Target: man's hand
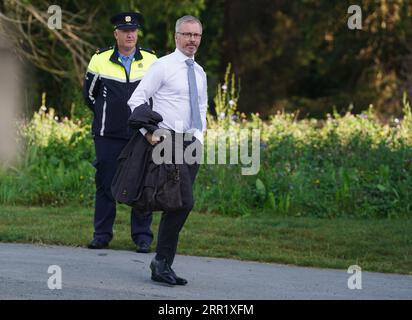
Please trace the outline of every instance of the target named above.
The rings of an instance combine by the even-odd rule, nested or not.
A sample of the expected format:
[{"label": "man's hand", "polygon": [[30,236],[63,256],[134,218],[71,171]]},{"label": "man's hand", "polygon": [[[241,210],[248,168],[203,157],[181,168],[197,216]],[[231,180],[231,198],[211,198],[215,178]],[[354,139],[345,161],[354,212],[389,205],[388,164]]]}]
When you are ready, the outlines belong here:
[{"label": "man's hand", "polygon": [[160,137],[157,136],[153,134],[150,134],[148,131],[145,135],[145,136],[147,140],[151,145],[155,145],[156,143],[160,141]]}]

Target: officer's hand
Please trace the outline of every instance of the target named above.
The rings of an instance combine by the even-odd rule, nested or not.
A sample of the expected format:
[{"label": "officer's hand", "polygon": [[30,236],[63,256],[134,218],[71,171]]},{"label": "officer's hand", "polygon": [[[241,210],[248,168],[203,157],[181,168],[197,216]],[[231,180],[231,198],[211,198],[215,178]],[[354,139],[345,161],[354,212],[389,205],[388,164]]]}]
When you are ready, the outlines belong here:
[{"label": "officer's hand", "polygon": [[157,136],[153,134],[147,133],[146,132],[145,136],[148,142],[152,145],[154,145],[160,141],[160,137]]}]

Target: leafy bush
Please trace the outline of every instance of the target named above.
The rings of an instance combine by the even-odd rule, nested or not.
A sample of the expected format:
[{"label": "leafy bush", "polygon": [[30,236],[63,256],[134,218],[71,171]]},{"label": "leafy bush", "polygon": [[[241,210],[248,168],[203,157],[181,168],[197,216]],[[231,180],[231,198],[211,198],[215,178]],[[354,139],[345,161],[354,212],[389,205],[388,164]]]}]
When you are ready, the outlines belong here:
[{"label": "leafy bush", "polygon": [[22,140],[23,151],[17,165],[0,174],[0,203],[14,204],[53,205],[62,205],[72,202],[88,205],[92,205],[94,184],[94,173],[91,165],[94,149],[89,135],[90,127],[79,120],[73,121],[66,118],[60,119],[55,115],[55,111],[42,106],[39,111],[35,113],[30,121],[20,125],[20,136]]},{"label": "leafy bush", "polygon": [[[343,116],[336,113],[329,115],[325,121],[310,119],[297,121],[294,114],[279,113],[271,117],[269,121],[262,121],[258,114],[252,114],[249,119],[235,111],[237,97],[233,89],[234,79],[227,74],[226,82],[216,99],[219,103],[218,118],[208,117],[210,128],[226,128],[237,134],[243,129],[261,129],[260,153],[261,165],[257,175],[241,176],[241,164],[216,165],[206,164],[201,166],[195,186],[196,210],[234,216],[241,215],[252,215],[258,211],[266,210],[267,214],[328,217],[348,216],[361,217],[394,217],[412,214],[412,113],[408,102],[404,100],[404,116],[402,120],[392,119],[384,125],[375,116],[372,107],[365,113],[356,116],[349,112]],[[0,174],[0,204],[62,205],[74,202],[89,206],[93,205],[94,189],[94,169],[91,165],[94,153],[89,124],[76,120],[56,118],[53,110],[42,107],[30,121],[21,125],[21,136],[24,141],[25,150],[18,165]]]}]

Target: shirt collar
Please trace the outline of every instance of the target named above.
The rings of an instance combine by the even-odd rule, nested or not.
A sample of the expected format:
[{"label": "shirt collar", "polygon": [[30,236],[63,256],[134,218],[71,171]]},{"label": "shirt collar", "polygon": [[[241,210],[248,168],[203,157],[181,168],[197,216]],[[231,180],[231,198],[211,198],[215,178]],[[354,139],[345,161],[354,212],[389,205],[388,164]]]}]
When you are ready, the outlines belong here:
[{"label": "shirt collar", "polygon": [[118,52],[119,56],[122,60],[126,58],[126,57],[130,59],[128,60],[132,60],[135,54],[136,50],[136,48],[130,55],[126,56],[121,54],[119,50]]},{"label": "shirt collar", "polygon": [[178,61],[183,62],[187,60],[188,59],[196,60],[194,56],[190,57],[187,56],[183,53],[177,48],[176,48],[174,52],[175,52],[176,58],[177,56]]}]

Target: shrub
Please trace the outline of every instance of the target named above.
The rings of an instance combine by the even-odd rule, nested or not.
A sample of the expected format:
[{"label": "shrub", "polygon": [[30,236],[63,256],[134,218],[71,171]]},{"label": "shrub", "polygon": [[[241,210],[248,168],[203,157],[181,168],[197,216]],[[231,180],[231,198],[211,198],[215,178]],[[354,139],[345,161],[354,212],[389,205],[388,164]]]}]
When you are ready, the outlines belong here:
[{"label": "shrub", "polygon": [[[294,114],[278,113],[265,122],[255,113],[248,118],[235,110],[231,101],[235,101],[234,78],[227,73],[225,87],[218,95],[220,105],[218,110],[225,114],[216,119],[209,116],[209,127],[214,128],[227,128],[237,135],[244,128],[261,130],[261,141],[260,146],[261,164],[260,170],[256,176],[241,176],[241,164],[215,165],[205,164],[201,166],[195,186],[196,210],[235,216],[253,214],[258,211],[264,211],[269,214],[328,217],[348,216],[363,217],[393,217],[411,215],[412,191],[412,116],[409,103],[404,99],[404,119],[392,119],[386,124],[382,124],[375,116],[372,108],[360,115],[354,115],[349,112],[344,115],[332,114],[323,121],[311,119],[297,121]],[[91,165],[94,155],[92,140],[89,134],[90,126],[80,120],[60,119],[56,117],[53,110],[43,107],[27,122],[21,124],[21,137],[24,142],[24,152],[18,165],[0,173],[0,204],[62,205],[74,202],[89,206],[93,205],[94,189],[94,169]]]}]

